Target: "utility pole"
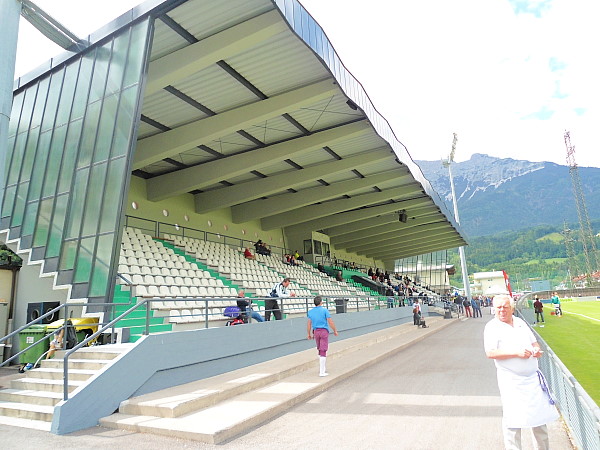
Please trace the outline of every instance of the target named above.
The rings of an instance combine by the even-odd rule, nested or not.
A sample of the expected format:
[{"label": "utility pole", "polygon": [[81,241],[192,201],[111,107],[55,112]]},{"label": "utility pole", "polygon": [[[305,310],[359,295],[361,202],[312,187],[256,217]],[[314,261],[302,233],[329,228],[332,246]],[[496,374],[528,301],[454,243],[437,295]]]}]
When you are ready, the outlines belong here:
[{"label": "utility pole", "polygon": [[[447,160],[442,160],[442,165],[448,168],[454,211],[455,220],[459,226],[460,222],[458,211],[457,201],[455,192],[455,188],[452,175],[451,166],[454,161],[454,157],[457,141],[457,133],[452,133],[454,134],[451,152]],[[472,300],[465,255],[464,246],[460,246],[459,249],[459,253],[461,264],[463,284],[464,286],[466,296],[469,302]]]},{"label": "utility pole", "polygon": [[582,188],[577,165],[575,158],[575,147],[571,144],[569,131],[565,131],[564,138],[567,154],[566,160],[569,167],[569,172],[571,176],[575,200],[580,226],[580,239],[583,247],[585,262],[585,275],[587,283],[587,287],[591,287],[594,282],[592,274],[598,270],[597,250],[587,210],[584,194]]}]

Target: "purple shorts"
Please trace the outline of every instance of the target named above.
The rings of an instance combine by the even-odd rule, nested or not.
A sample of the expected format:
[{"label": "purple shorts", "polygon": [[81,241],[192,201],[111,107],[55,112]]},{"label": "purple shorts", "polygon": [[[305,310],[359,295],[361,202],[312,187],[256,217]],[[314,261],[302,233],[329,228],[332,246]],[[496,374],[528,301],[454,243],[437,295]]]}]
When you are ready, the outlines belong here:
[{"label": "purple shorts", "polygon": [[328,349],[328,345],[329,329],[317,328],[313,332],[319,356],[325,356]]}]

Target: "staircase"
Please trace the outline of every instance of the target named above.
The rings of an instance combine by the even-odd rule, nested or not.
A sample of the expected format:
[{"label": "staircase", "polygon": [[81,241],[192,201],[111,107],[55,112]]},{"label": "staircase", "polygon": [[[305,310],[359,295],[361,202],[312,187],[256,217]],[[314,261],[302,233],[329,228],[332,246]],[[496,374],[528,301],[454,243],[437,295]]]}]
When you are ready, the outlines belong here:
[{"label": "staircase", "polygon": [[[63,399],[63,359],[65,351],[58,351],[54,359],[41,361],[41,367],[29,371],[24,374],[24,378],[15,379],[10,382],[10,388],[0,390],[0,424],[50,431],[55,406]],[[69,357],[69,392],[73,392],[106,367],[115,358],[121,354],[124,349],[130,346],[120,345],[97,346],[80,349]]]}]

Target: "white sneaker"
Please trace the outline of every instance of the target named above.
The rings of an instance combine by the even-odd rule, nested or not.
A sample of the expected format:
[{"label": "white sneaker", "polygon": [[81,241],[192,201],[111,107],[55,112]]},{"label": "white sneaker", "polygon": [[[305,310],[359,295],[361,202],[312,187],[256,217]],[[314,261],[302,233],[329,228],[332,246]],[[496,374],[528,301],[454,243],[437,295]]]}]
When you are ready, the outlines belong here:
[{"label": "white sneaker", "polygon": [[320,373],[319,376],[322,377],[328,376],[329,374],[325,372],[326,373]]}]

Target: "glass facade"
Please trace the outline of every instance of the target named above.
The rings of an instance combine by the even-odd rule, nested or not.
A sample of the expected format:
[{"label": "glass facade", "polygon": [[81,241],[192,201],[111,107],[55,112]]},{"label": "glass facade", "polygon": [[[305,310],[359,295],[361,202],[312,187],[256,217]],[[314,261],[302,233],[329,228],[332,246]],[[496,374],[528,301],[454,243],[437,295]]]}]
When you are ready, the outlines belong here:
[{"label": "glass facade", "polygon": [[407,276],[416,283],[440,294],[446,294],[450,288],[449,277],[447,271],[447,250],[434,252],[406,258],[395,261],[395,273],[399,273]]},{"label": "glass facade", "polygon": [[123,216],[124,199],[130,174],[130,163],[135,144],[142,86],[149,50],[153,19],[147,18],[121,30],[14,92],[6,155],[0,155],[5,161],[5,188],[0,210],[0,229],[9,230],[9,239],[21,238],[20,248],[32,248],[32,259],[45,261],[44,272],[58,272],[57,283],[73,284],[71,298],[106,297],[113,283],[114,263]]}]

